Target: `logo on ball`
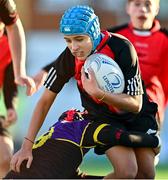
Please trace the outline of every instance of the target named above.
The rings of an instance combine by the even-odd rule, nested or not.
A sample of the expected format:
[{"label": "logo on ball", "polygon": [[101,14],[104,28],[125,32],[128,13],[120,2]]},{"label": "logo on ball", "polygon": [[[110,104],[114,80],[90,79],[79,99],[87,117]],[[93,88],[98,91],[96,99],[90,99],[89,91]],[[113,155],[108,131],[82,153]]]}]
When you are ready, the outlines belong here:
[{"label": "logo on ball", "polygon": [[86,59],[84,66],[85,72],[89,72],[87,70],[88,68],[92,68],[95,74],[96,79],[98,83],[99,87],[105,91],[113,93],[122,93],[124,89],[125,85],[124,76],[118,64],[111,58],[103,54],[97,53],[98,54],[93,54]]}]

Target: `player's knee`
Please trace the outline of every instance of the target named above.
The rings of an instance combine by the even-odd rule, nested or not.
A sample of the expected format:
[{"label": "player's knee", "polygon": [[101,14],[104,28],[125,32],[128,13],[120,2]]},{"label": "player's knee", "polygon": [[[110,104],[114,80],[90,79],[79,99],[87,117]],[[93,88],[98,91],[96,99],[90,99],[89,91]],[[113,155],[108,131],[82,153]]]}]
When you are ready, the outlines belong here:
[{"label": "player's knee", "polygon": [[3,156],[0,160],[0,169],[4,167],[8,167],[9,169],[11,157],[10,155],[3,155]]},{"label": "player's knee", "polygon": [[138,172],[138,179],[154,179],[155,177],[155,171],[154,170],[146,171],[148,170],[144,171]]},{"label": "player's knee", "polygon": [[121,172],[121,176],[122,178],[131,179],[135,179],[136,175],[136,171],[131,171],[133,172],[126,170]]},{"label": "player's knee", "polygon": [[8,172],[10,168],[10,164],[11,156],[3,156],[0,160],[0,174],[1,178],[5,176]]},{"label": "player's knee", "polygon": [[129,179],[135,179],[136,176],[138,171],[138,167],[135,165],[130,166],[121,168],[117,171],[115,172],[119,175],[116,176],[119,177]]}]

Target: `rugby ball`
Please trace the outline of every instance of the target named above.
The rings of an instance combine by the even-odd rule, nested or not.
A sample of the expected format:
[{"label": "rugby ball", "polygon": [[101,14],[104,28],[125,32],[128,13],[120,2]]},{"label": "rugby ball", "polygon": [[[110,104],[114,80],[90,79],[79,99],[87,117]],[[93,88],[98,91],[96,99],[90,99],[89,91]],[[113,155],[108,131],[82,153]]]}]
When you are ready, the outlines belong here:
[{"label": "rugby ball", "polygon": [[97,53],[90,55],[86,60],[84,64],[84,69],[86,74],[88,73],[88,69],[90,68],[94,71],[97,82],[100,88],[105,91],[113,93],[122,93],[124,89],[125,85],[124,76],[118,64],[111,58],[106,55],[98,53]]}]

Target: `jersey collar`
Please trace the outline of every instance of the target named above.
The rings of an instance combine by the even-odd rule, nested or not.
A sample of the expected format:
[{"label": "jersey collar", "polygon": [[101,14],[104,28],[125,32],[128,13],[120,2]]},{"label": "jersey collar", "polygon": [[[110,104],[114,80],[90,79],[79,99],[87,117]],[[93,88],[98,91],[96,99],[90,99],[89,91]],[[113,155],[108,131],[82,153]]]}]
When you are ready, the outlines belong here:
[{"label": "jersey collar", "polygon": [[157,31],[161,28],[159,21],[155,19],[153,25],[151,29],[143,31],[141,30],[135,29],[132,24],[133,23],[129,23],[129,27],[135,35],[142,36],[149,36],[153,33]]},{"label": "jersey collar", "polygon": [[111,34],[107,31],[103,31],[101,32],[102,38],[102,39],[98,46],[97,46],[95,51],[92,53],[95,53],[101,50],[107,43],[111,36]]}]

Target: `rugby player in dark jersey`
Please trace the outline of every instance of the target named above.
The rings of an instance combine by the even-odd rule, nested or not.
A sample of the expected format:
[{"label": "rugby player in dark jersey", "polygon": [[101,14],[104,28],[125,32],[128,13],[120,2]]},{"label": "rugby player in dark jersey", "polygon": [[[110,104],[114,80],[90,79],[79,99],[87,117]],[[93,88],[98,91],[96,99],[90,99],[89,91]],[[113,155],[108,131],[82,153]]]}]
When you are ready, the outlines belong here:
[{"label": "rugby player in dark jersey", "polygon": [[[38,103],[33,114],[29,129],[21,148],[14,156],[11,162],[12,168],[15,171],[19,171],[21,163],[25,160],[27,160],[26,165],[29,169],[33,159],[32,152],[33,142],[53,102],[57,95],[61,90],[65,83],[67,83],[71,77],[75,78],[77,82],[79,91],[81,95],[82,105],[88,112],[87,117],[90,123],[85,133],[87,138],[85,140],[89,145],[94,136],[95,137],[94,142],[99,143],[103,146],[107,144],[110,146],[104,148],[101,153],[105,152],[114,167],[115,172],[107,176],[107,178],[135,178],[138,172],[138,165],[136,161],[136,152],[133,148],[129,148],[124,146],[119,146],[115,144],[110,144],[108,140],[109,136],[104,132],[109,132],[109,126],[119,129],[119,134],[126,131],[137,131],[143,133],[157,132],[158,127],[155,119],[155,115],[157,111],[157,105],[154,103],[149,101],[142,85],[138,64],[136,52],[131,43],[126,39],[121,37],[116,34],[112,34],[107,31],[100,32],[100,30],[98,18],[90,7],[86,6],[77,6],[66,11],[60,23],[60,30],[63,34],[68,46],[58,59],[49,72],[48,77],[45,82],[46,89]],[[89,80],[86,76],[82,67],[87,57],[92,53],[97,53],[97,52],[105,54],[109,56],[116,61],[122,70],[125,78],[125,88],[123,94],[112,94],[104,91],[99,88],[95,79],[94,74],[90,69],[89,74]],[[144,153],[149,154],[151,148],[148,148]],[[87,132],[93,132],[98,129],[99,131],[94,134]],[[67,160],[66,166],[69,161]]]},{"label": "rugby player in dark jersey", "polygon": [[[153,0],[127,0],[126,11],[130,17],[130,21],[128,24],[124,24],[116,27],[109,28],[108,31],[115,33],[119,33],[129,39],[134,46],[137,52],[140,66],[141,73],[146,87],[148,96],[150,100],[158,104],[158,111],[156,117],[157,121],[159,125],[159,130],[162,126],[164,121],[164,115],[165,109],[167,105],[168,99],[168,80],[167,76],[168,62],[168,32],[166,28],[161,27],[160,23],[156,17],[159,11],[159,0],[151,1]],[[147,175],[152,171],[154,175],[154,170],[153,165],[154,157],[151,152],[151,159],[144,156],[136,157],[141,161],[146,162],[146,166],[144,166],[145,163],[139,166],[141,173],[138,174],[139,178],[144,178],[145,174]],[[41,82],[40,81],[41,77],[46,76],[46,72],[48,72],[52,64],[50,64],[37,74],[35,81]],[[159,162],[158,161],[158,155],[155,159],[155,163]],[[138,149],[139,151],[143,151],[143,149]],[[149,170],[152,168],[153,170]]]},{"label": "rugby player in dark jersey", "polygon": [[32,95],[35,91],[35,84],[32,78],[28,77],[26,74],[25,64],[26,54],[26,49],[25,36],[22,24],[17,12],[16,7],[16,6],[13,0],[0,0],[0,22],[4,23],[6,28],[9,42],[11,54],[12,55],[13,63],[14,68],[15,82],[20,85],[26,85],[27,89],[27,95]]}]

